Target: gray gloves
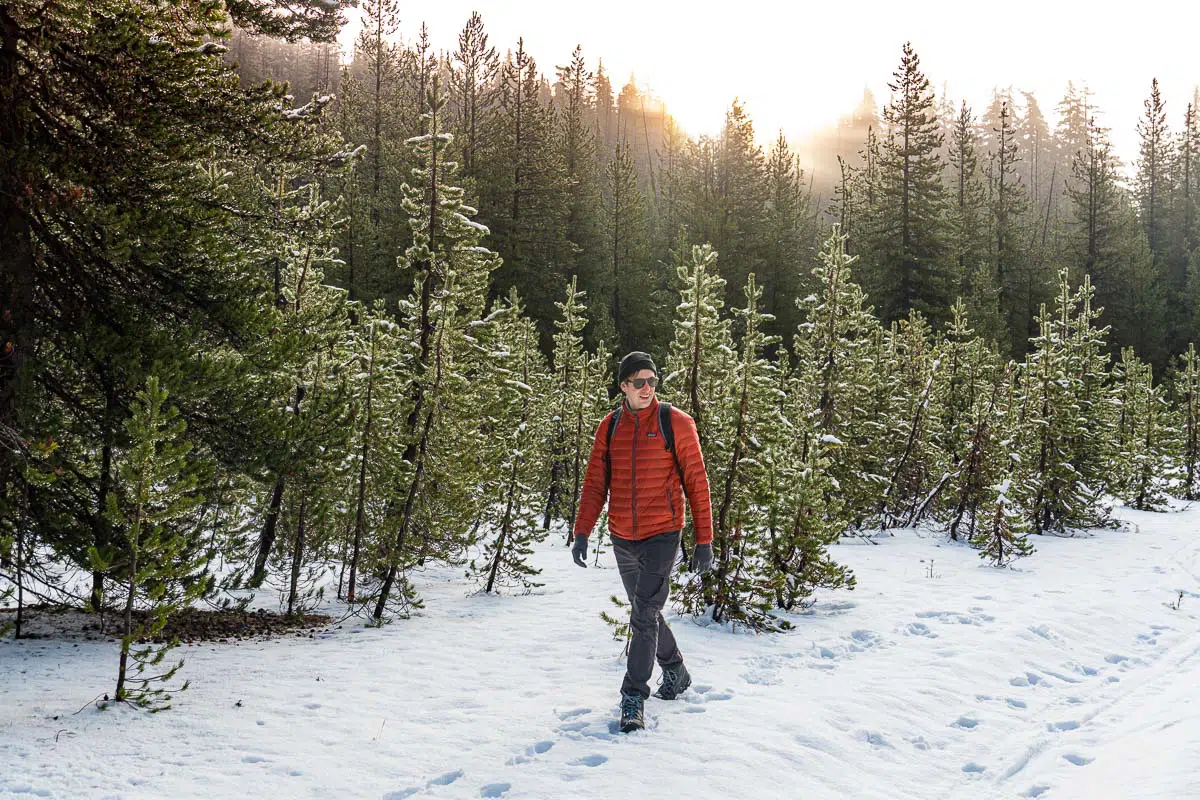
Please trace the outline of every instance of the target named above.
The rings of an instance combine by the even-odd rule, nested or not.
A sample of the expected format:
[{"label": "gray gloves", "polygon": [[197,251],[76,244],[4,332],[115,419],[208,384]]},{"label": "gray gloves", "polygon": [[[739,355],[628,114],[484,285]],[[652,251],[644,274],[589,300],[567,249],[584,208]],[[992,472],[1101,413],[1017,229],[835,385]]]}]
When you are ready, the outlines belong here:
[{"label": "gray gloves", "polygon": [[690,570],[698,574],[703,574],[707,572],[711,569],[713,562],[713,552],[711,543],[704,544],[696,544],[692,553],[689,566]]},{"label": "gray gloves", "polygon": [[575,535],[572,546],[572,554],[574,562],[579,566],[585,568],[587,567],[586,561],[588,549],[587,545],[588,541],[588,537],[581,535]]}]

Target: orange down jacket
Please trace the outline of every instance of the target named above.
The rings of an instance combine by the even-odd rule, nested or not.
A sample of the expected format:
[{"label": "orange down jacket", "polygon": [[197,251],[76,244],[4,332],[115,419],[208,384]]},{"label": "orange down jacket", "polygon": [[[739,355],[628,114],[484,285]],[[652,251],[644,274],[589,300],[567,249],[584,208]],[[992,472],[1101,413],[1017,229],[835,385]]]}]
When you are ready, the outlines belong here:
[{"label": "orange down jacket", "polygon": [[[608,489],[608,526],[611,533],[624,539],[637,540],[684,528],[684,495],[674,457],[667,448],[659,427],[659,402],[656,397],[647,408],[634,412],[623,408],[611,441],[611,480]],[[691,508],[696,544],[712,542],[712,519],[709,483],[694,421],[687,413],[672,407],[672,427],[679,464],[687,489],[687,500]],[[605,485],[607,435],[611,413],[598,426],[587,468],[574,535],[588,537],[606,501]]]}]

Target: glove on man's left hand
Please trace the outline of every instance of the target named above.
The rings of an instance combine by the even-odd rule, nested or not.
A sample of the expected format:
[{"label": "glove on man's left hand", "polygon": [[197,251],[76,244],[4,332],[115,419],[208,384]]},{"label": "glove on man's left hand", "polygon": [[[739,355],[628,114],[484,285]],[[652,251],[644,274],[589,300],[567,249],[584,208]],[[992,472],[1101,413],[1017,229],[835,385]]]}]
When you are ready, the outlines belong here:
[{"label": "glove on man's left hand", "polygon": [[703,574],[707,572],[711,569],[713,562],[713,552],[711,543],[704,544],[696,544],[692,553],[689,566],[690,570],[698,574]]},{"label": "glove on man's left hand", "polygon": [[588,537],[580,535],[575,535],[572,546],[572,554],[574,562],[579,566],[585,568],[587,567],[586,561],[588,548],[587,545],[588,541]]}]

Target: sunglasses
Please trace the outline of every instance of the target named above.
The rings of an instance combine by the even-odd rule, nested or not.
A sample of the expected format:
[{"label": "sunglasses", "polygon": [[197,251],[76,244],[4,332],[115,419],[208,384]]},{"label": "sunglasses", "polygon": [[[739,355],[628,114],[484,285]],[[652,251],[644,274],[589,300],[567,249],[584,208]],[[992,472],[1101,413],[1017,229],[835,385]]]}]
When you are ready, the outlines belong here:
[{"label": "sunglasses", "polygon": [[650,377],[648,378],[640,378],[628,379],[628,382],[632,384],[634,388],[639,390],[648,384],[651,388],[655,388],[658,384],[658,379],[655,377]]}]

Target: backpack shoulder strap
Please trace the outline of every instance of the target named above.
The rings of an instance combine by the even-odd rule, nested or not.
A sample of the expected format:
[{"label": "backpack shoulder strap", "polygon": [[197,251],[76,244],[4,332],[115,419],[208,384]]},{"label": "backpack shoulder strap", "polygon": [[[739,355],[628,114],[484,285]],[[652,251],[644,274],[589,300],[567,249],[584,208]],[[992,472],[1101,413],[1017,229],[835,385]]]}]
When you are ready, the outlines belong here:
[{"label": "backpack shoulder strap", "polygon": [[670,403],[664,401],[660,401],[658,414],[660,431],[664,439],[666,449],[675,455],[675,442],[674,437],[671,411],[672,407]]},{"label": "backpack shoulder strap", "polygon": [[605,458],[605,487],[606,495],[611,482],[611,442],[618,425],[622,409],[620,404],[611,414],[607,428]]},{"label": "backpack shoulder strap", "polygon": [[687,495],[687,489],[682,470],[675,447],[672,418],[672,407],[670,403],[660,400],[659,409],[659,426],[666,448],[672,455],[684,494]]}]

